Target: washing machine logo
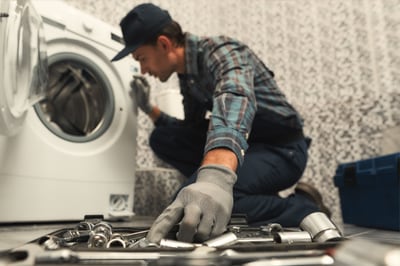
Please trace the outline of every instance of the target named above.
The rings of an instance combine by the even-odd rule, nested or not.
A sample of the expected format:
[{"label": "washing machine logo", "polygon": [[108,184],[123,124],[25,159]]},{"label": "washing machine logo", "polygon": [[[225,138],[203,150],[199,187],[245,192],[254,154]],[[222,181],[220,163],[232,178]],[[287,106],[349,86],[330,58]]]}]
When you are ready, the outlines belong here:
[{"label": "washing machine logo", "polygon": [[129,209],[128,211],[129,203],[128,205],[129,195],[125,194],[111,194],[110,197],[109,206],[110,204],[110,212],[121,212],[130,211]]}]

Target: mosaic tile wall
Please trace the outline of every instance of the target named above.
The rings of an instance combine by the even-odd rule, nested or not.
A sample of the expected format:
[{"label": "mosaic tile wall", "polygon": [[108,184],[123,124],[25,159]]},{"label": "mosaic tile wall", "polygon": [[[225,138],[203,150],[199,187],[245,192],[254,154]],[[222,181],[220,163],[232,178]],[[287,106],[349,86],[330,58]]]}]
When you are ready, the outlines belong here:
[{"label": "mosaic tile wall", "polygon": [[[254,0],[250,1],[230,0],[161,0],[152,2],[168,10],[175,19],[180,22],[184,30],[201,35],[225,34],[237,37],[250,45],[276,74],[278,83],[291,101],[303,115],[305,119],[305,131],[313,140],[308,167],[303,178],[319,187],[323,193],[325,201],[332,207],[334,220],[339,223],[341,219],[338,194],[332,179],[336,168],[339,163],[371,157],[382,153],[383,136],[389,134],[393,143],[399,144],[400,126],[400,0]],[[163,179],[174,180],[174,172],[154,156],[148,146],[147,138],[153,124],[141,113],[139,117],[138,156],[138,187],[144,190],[155,182]],[[121,18],[135,5],[143,1],[131,0],[108,1],[104,0],[66,0],[71,4],[117,26]],[[169,88],[176,88],[177,82],[175,78],[165,85],[151,81],[155,91]],[[163,183],[170,193],[177,185],[176,181],[172,184],[167,181]],[[153,208],[153,213],[158,213],[157,204],[151,204],[143,208]],[[137,194],[138,201],[144,203],[146,194]],[[390,148],[395,151],[400,151],[400,147]],[[159,205],[165,206],[165,198]]]}]

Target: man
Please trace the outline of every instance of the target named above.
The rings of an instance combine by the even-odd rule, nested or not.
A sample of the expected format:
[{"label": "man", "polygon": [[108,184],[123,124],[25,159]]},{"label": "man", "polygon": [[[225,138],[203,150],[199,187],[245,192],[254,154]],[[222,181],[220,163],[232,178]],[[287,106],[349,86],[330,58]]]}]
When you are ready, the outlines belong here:
[{"label": "man", "polygon": [[156,123],[150,139],[150,144],[156,154],[186,175],[189,179],[176,196],[175,200],[154,222],[147,237],[150,242],[158,242],[179,222],[178,240],[189,242],[202,241],[218,235],[225,231],[232,212],[246,214],[250,224],[280,223],[284,226],[297,226],[310,214],[320,211],[320,207],[306,193],[297,193],[285,198],[279,196],[279,191],[289,188],[298,182],[306,165],[309,140],[303,136],[302,121],[298,113],[287,101],[274,80],[274,75],[248,46],[234,39],[225,36],[205,38],[182,32],[180,25],[172,20],[168,12],[152,4],[142,4],[134,8],[120,22],[126,47],[112,59],[116,61],[130,54],[140,63],[142,74],[148,74],[165,83],[174,72],[178,74],[183,101],[185,117],[182,121],[171,117],[149,102],[149,86],[144,78],[136,77],[131,84],[138,106]]}]

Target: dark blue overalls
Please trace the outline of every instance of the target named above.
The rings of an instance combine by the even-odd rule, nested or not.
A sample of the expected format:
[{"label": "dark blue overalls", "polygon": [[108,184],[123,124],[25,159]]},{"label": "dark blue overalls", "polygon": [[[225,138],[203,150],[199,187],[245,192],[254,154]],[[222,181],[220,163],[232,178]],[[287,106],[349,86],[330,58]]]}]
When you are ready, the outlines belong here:
[{"label": "dark blue overalls", "polygon": [[[244,162],[236,171],[238,178],[233,191],[234,200],[233,213],[247,214],[248,223],[255,226],[270,223],[279,223],[283,226],[288,227],[298,226],[304,217],[311,213],[319,210],[315,203],[305,196],[298,194],[293,194],[286,198],[279,197],[278,192],[294,185],[301,177],[306,166],[308,156],[307,151],[311,140],[304,137],[301,130],[297,131],[275,124],[256,114],[248,141],[249,147],[244,157]],[[159,126],[155,128],[150,137],[150,145],[157,156],[176,168],[188,178],[183,187],[195,182],[197,175],[197,170],[202,161],[208,125],[208,120],[204,120],[204,122],[192,127],[179,125],[169,126]]]}]

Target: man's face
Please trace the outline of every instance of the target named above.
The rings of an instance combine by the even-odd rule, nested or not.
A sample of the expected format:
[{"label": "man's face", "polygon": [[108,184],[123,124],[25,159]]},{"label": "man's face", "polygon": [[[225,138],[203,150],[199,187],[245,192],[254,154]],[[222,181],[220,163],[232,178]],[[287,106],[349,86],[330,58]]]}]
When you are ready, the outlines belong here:
[{"label": "man's face", "polygon": [[167,50],[163,46],[159,41],[156,45],[143,45],[136,49],[132,54],[133,58],[140,63],[141,71],[142,75],[147,73],[152,76],[158,78],[162,82],[166,82],[174,71],[174,68],[170,61]]}]

